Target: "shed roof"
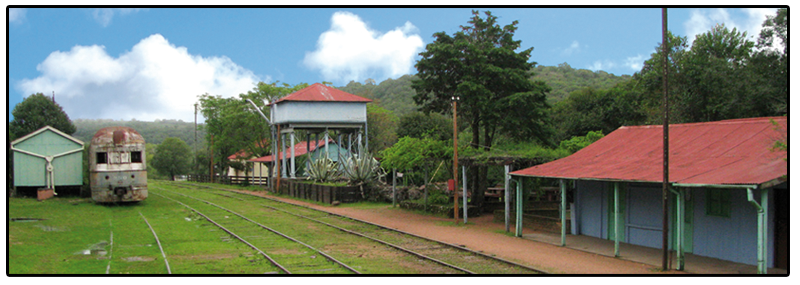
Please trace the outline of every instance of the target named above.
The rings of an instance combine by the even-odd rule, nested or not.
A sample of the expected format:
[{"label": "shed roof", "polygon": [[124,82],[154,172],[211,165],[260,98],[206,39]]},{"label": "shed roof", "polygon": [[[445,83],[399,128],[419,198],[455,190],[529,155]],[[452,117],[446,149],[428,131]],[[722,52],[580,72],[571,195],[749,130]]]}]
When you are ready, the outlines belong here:
[{"label": "shed roof", "polygon": [[341,90],[318,83],[317,83],[295,92],[276,101],[272,104],[276,104],[285,101],[325,102],[364,102],[362,103],[372,102],[372,100],[367,98],[351,94]]},{"label": "shed roof", "polygon": [[26,135],[11,142],[12,147],[13,146],[39,134],[46,131],[51,131],[67,139],[83,146],[85,144],[81,141],[67,134],[62,132],[55,128],[48,125]]},{"label": "shed roof", "polygon": [[[773,149],[775,142],[787,138],[787,117],[768,117],[670,125],[669,134],[669,164],[670,168],[669,177],[671,183],[700,186],[709,185],[759,185],[766,187],[784,181],[788,173],[787,152]],[[510,175],[555,178],[616,181],[639,182],[663,182],[663,126],[624,126],[572,155],[555,161],[512,172]]]},{"label": "shed roof", "polygon": [[[295,157],[307,154],[307,143],[304,141],[298,143],[294,145],[295,151]],[[266,156],[248,160],[246,161],[253,162],[272,162],[274,158],[273,154]],[[316,142],[311,142],[310,147],[309,147],[312,152],[321,146],[325,146],[325,140],[323,139]],[[284,155],[284,152],[280,152],[278,158],[279,159],[283,159]],[[329,139],[329,143],[335,143],[334,139]],[[287,146],[285,152],[290,152],[290,150]]]}]

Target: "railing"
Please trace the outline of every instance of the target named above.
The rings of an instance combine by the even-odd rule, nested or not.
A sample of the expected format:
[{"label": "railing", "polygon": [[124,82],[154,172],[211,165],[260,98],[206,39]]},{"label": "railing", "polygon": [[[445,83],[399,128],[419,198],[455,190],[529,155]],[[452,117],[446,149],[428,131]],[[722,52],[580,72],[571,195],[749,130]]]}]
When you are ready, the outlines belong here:
[{"label": "railing", "polygon": [[[267,177],[238,176],[220,176],[218,175],[214,177],[214,182],[217,183],[229,185],[241,185],[245,184],[250,185],[258,185],[267,186],[269,178]],[[211,182],[208,175],[188,175],[187,178],[188,181],[197,182]]]}]

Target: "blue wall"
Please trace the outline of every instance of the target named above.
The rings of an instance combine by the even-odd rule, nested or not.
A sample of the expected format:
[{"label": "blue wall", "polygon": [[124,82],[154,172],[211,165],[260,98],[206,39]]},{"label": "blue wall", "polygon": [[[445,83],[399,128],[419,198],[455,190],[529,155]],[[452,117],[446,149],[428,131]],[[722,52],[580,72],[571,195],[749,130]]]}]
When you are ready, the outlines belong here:
[{"label": "blue wall", "polygon": [[[722,259],[742,263],[756,265],[756,252],[757,242],[756,235],[757,219],[755,207],[747,201],[746,189],[730,189],[732,195],[731,216],[728,218],[705,215],[705,190],[701,188],[692,188],[690,192],[693,209],[693,253],[697,255]],[[625,222],[623,242],[657,248],[661,248],[662,235],[660,230],[662,221],[661,210],[661,188],[660,184],[634,184],[627,187],[625,199]],[[613,193],[613,183],[593,181],[576,181],[576,199],[578,234],[606,239],[608,236],[609,198]],[[770,191],[768,213],[768,267],[773,267],[774,219],[774,191]],[[757,200],[760,200],[760,191],[754,191]]]}]

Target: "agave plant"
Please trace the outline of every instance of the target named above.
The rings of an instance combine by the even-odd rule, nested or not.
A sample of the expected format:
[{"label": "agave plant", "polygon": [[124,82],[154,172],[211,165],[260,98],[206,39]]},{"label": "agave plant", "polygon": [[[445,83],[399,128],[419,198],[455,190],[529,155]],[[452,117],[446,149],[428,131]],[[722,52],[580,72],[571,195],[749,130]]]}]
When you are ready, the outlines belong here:
[{"label": "agave plant", "polygon": [[386,175],[385,171],[380,167],[380,163],[372,157],[372,155],[368,153],[364,153],[360,158],[358,154],[350,154],[344,161],[342,168],[342,172],[351,185],[359,185],[379,179]]},{"label": "agave plant", "polygon": [[308,166],[305,172],[306,176],[310,179],[315,181],[323,183],[333,181],[337,179],[341,176],[339,169],[334,161],[328,158],[320,158],[312,161]]}]

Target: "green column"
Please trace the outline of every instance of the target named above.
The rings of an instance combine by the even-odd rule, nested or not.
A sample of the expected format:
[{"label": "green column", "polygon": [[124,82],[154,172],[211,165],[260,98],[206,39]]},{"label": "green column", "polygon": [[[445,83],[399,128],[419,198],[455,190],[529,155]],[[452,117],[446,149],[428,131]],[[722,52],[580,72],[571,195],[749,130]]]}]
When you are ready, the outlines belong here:
[{"label": "green column", "polygon": [[523,189],[523,177],[520,177],[517,184],[516,211],[516,232],[515,237],[522,237],[522,230],[523,208],[523,197],[522,193]]},{"label": "green column", "polygon": [[677,270],[684,270],[684,262],[685,264],[683,244],[685,232],[684,226],[685,206],[685,193],[686,189],[682,188],[677,188],[677,215],[676,219],[677,247]]},{"label": "green column", "polygon": [[560,179],[561,193],[561,246],[565,246],[566,244],[566,204],[567,206],[566,200],[567,194],[566,196],[567,187],[566,189],[566,184],[564,179]]},{"label": "green column", "polygon": [[614,238],[615,242],[615,251],[614,256],[619,258],[620,254],[620,247],[619,245],[621,233],[620,232],[620,207],[619,186],[619,182],[615,182],[614,185],[614,230],[613,228],[615,234]]},{"label": "green column", "polygon": [[761,189],[761,203],[763,210],[761,214],[760,213],[761,218],[759,232],[760,237],[759,240],[760,247],[759,249],[761,253],[761,259],[759,263],[761,267],[759,274],[767,274],[767,262],[768,254],[767,250],[768,238],[768,209],[769,205],[768,200],[769,189]]}]

